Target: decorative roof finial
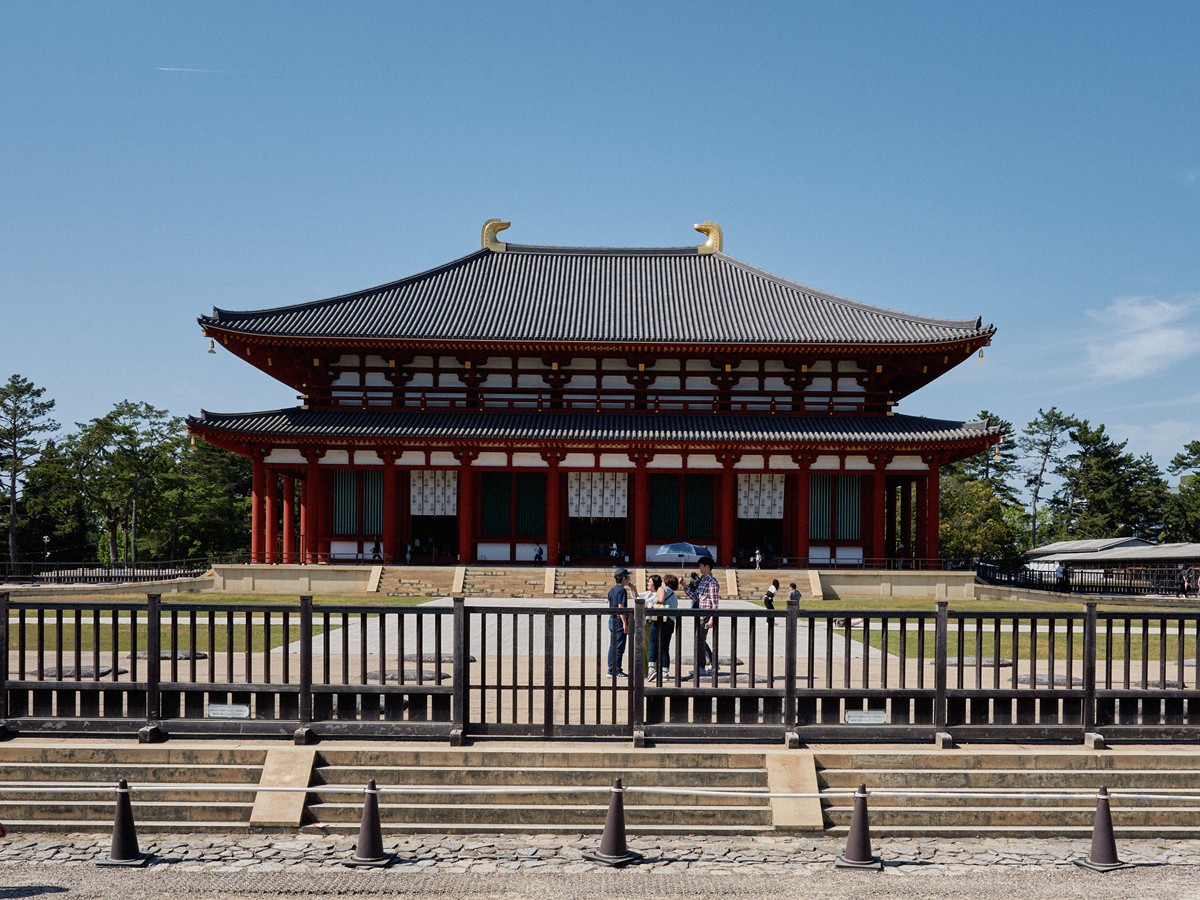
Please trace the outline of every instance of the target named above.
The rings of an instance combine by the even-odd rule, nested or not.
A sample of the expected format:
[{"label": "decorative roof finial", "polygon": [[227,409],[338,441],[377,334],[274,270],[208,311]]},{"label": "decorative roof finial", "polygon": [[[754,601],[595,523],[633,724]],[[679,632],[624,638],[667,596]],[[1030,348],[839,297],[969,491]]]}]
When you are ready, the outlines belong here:
[{"label": "decorative roof finial", "polygon": [[483,225],[481,237],[481,248],[497,252],[504,252],[507,248],[507,244],[498,240],[496,236],[501,231],[510,227],[511,223],[497,218],[490,218]]},{"label": "decorative roof finial", "polygon": [[698,252],[703,255],[723,251],[723,233],[721,228],[716,222],[706,221],[693,226],[695,230],[707,236],[706,242],[698,247]]}]

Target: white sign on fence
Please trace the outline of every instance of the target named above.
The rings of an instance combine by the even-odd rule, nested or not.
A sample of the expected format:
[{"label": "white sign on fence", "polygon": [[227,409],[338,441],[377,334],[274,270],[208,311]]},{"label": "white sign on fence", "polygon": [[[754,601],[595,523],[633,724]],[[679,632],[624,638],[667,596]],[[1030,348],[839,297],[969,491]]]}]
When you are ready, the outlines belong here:
[{"label": "white sign on fence", "polygon": [[208,716],[211,718],[222,718],[229,719],[242,718],[246,719],[250,718],[250,708],[249,704],[228,703],[209,703],[208,708]]},{"label": "white sign on fence", "polygon": [[847,710],[844,715],[844,724],[849,725],[884,725],[888,724],[888,714],[886,710]]}]

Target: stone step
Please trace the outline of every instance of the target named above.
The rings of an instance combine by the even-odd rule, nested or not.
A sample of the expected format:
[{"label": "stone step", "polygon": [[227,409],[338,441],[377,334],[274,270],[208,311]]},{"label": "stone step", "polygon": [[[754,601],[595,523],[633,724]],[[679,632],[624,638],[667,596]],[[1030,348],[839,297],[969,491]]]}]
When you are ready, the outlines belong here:
[{"label": "stone step", "polygon": [[995,769],[894,770],[866,769],[849,770],[827,769],[819,773],[822,784],[830,788],[852,788],[863,782],[873,791],[891,788],[966,789],[1062,789],[1068,784],[1070,790],[1119,786],[1124,789],[1141,788],[1178,788],[1200,793],[1200,770],[1159,769],[1146,771],[1126,770],[1073,770],[1051,769],[1039,770]]},{"label": "stone step", "polygon": [[[1064,801],[1059,805],[1048,805],[1043,801],[1039,807],[1013,806],[1004,801],[1006,805],[966,808],[949,808],[928,805],[897,807],[880,806],[871,802],[869,809],[871,833],[894,835],[896,827],[912,828],[924,825],[930,828],[953,827],[963,829],[974,827],[1005,828],[1024,830],[1031,827],[1047,827],[1050,820],[1059,828],[1090,828],[1094,822],[1095,804],[1078,805],[1075,801]],[[1114,827],[1150,827],[1157,825],[1164,829],[1190,829],[1200,833],[1200,806],[1148,806],[1133,808],[1118,806],[1114,800],[1112,807]],[[826,815],[834,827],[850,825],[852,806],[834,806],[826,809]]]},{"label": "stone step", "polygon": [[222,765],[176,766],[126,762],[89,765],[74,762],[34,763],[5,763],[1,772],[0,788],[7,792],[13,782],[44,782],[48,784],[59,784],[76,782],[99,783],[110,782],[114,784],[123,777],[132,785],[170,783],[257,784],[262,765]]},{"label": "stone step", "polygon": [[[621,774],[627,786],[692,787],[702,783],[705,788],[731,788],[764,789],[766,784],[765,772],[760,769],[702,769],[679,767],[644,767],[616,773],[606,770],[547,767],[525,768],[520,771],[520,784],[530,786],[551,786],[568,785],[601,787],[611,785],[614,774]],[[317,768],[314,779],[314,785],[360,785],[373,777],[378,785],[445,785],[449,786],[512,785],[514,777],[511,769],[495,767],[388,766],[368,768],[330,765]]]},{"label": "stone step", "polygon": [[987,770],[1002,769],[1033,771],[1042,770],[1085,771],[1115,770],[1119,771],[1161,769],[1200,770],[1200,757],[1192,751],[1164,747],[1162,752],[1030,752],[1021,750],[1001,751],[987,754],[955,751],[939,751],[896,753],[867,751],[859,753],[819,752],[816,758],[818,769],[874,770],[897,769],[914,770],[965,769]]},{"label": "stone step", "polygon": [[[380,802],[380,820],[385,830],[432,830],[433,823],[471,825],[478,831],[491,832],[498,826],[530,828],[537,825],[559,828],[602,830],[609,805],[605,802],[595,804],[583,803],[534,806],[523,803],[472,805],[449,803],[396,804],[388,802]],[[694,829],[717,825],[728,827],[735,824],[767,828],[771,827],[771,810],[765,805],[758,807],[711,805],[641,807],[627,803],[625,809],[627,824],[665,828]],[[309,806],[314,820],[325,826],[340,824],[357,829],[362,813],[361,803],[324,803]]]},{"label": "stone step", "polygon": [[[86,821],[92,823],[93,828],[105,825],[111,828],[115,811],[115,800],[104,801],[95,799],[95,793],[75,799],[54,799],[32,800],[8,799],[0,800],[0,819],[7,827],[17,822],[34,822],[63,820]],[[138,798],[131,801],[136,827],[144,819],[161,822],[224,823],[237,822],[243,830],[249,821],[252,800],[243,802],[209,799],[203,802],[186,802],[178,799],[158,801]],[[65,796],[56,794],[55,798]]]},{"label": "stone step", "polygon": [[[381,808],[386,804],[398,808],[434,807],[442,805],[476,809],[519,807],[534,809],[540,808],[556,810],[582,804],[608,807],[609,793],[581,792],[579,784],[563,783],[556,785],[534,785],[541,789],[536,793],[514,790],[512,785],[504,785],[505,791],[474,794],[449,793],[436,784],[415,784],[403,793],[387,792],[388,785],[376,783],[384,790],[380,800]],[[654,795],[626,793],[626,808],[637,806],[643,808],[652,804],[664,808],[689,808],[703,806],[737,808],[766,808],[767,800],[758,801],[744,797],[697,796],[692,794]],[[314,785],[308,794],[310,807],[356,805],[361,811],[361,797],[354,794],[360,790],[356,785],[349,791],[342,785]],[[765,785],[750,786],[746,789],[765,790]],[[482,787],[478,785],[453,785],[453,787]],[[608,787],[604,785],[590,785],[594,787]]]},{"label": "stone step", "polygon": [[[612,775],[623,770],[654,769],[662,767],[662,756],[656,753],[621,750],[565,750],[561,751],[446,749],[431,746],[427,749],[323,748],[318,750],[317,771],[329,765],[365,769],[393,766],[492,768],[508,768],[516,772],[539,767],[561,767],[596,770]],[[762,753],[742,752],[691,752],[672,755],[671,767],[685,769],[712,769],[733,768],[761,770],[764,764]]]}]

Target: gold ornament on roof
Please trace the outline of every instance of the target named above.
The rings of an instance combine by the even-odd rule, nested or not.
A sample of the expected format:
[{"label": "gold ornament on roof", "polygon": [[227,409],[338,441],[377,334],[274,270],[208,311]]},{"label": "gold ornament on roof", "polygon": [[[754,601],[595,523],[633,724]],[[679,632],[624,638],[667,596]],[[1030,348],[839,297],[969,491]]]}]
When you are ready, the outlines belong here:
[{"label": "gold ornament on roof", "polygon": [[716,222],[706,221],[693,226],[696,231],[706,235],[707,239],[705,243],[699,246],[698,250],[700,254],[708,254],[723,251],[723,233],[721,228]]},{"label": "gold ornament on roof", "polygon": [[481,244],[482,248],[497,252],[504,252],[507,248],[507,243],[497,240],[497,233],[510,227],[511,223],[497,218],[490,218],[482,225]]}]

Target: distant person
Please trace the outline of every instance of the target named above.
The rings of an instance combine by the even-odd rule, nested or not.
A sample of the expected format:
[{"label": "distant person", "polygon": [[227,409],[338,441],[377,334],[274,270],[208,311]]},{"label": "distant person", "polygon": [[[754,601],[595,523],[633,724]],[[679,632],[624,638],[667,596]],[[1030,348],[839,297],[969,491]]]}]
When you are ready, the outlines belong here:
[{"label": "distant person", "polygon": [[[699,558],[698,563],[701,575],[693,578],[686,589],[686,593],[692,599],[692,609],[715,610],[719,608],[719,585],[712,571],[715,560],[707,555]],[[697,617],[696,622],[701,635],[699,643],[699,659],[694,660],[694,664],[699,667],[698,672],[701,676],[712,675],[715,661],[711,648],[708,643],[708,632],[715,626],[715,618],[710,616],[705,618]]]},{"label": "distant person", "polygon": [[774,597],[780,586],[778,579],[774,579],[766,590],[763,600],[765,608],[770,609],[774,609]]},{"label": "distant person", "polygon": [[788,602],[794,601],[799,604],[801,597],[801,593],[797,586],[797,583],[793,582],[790,585],[790,591],[788,597]]},{"label": "distant person", "polygon": [[[626,644],[628,628],[628,616],[624,614],[610,615],[609,626],[610,638],[607,661],[609,677],[621,678],[628,677],[623,668],[623,660]],[[608,605],[611,610],[625,610],[628,606],[628,596],[631,585],[631,574],[628,569],[622,568],[614,573],[615,584],[608,593]]]},{"label": "distant person", "polygon": [[539,565],[544,562],[544,552],[542,547],[539,544],[535,549],[533,559],[534,563]]},{"label": "distant person", "polygon": [[1069,578],[1067,568],[1061,560],[1056,563],[1055,575],[1058,592],[1069,592]]},{"label": "distant person", "polygon": [[373,561],[382,561],[382,553],[380,540],[377,538],[373,544],[371,552],[371,557]]},{"label": "distant person", "polygon": [[761,548],[756,548],[754,556],[755,570],[761,570],[763,558]]}]

